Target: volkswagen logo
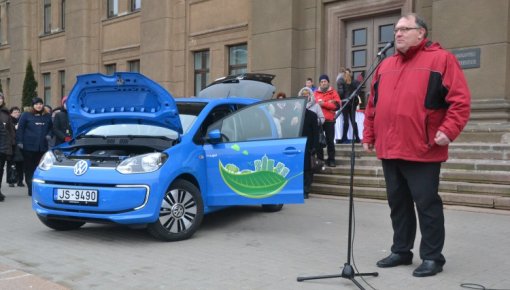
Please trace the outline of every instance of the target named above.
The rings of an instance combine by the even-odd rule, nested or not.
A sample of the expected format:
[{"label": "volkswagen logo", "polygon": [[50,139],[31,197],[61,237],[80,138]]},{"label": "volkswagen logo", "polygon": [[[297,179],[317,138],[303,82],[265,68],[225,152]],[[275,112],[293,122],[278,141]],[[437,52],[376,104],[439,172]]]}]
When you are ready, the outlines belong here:
[{"label": "volkswagen logo", "polygon": [[75,164],[74,169],[74,174],[78,176],[83,175],[88,170],[89,164],[87,161],[83,160],[80,160]]}]

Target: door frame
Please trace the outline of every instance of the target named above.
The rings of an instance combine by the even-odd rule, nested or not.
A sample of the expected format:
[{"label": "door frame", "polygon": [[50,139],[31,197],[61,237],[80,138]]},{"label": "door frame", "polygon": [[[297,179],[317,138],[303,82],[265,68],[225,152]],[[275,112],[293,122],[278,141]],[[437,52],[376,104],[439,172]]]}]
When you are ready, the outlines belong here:
[{"label": "door frame", "polygon": [[340,67],[346,67],[345,53],[346,29],[346,23],[350,21],[363,18],[383,16],[398,13],[401,15],[413,12],[413,0],[389,0],[385,1],[363,0],[357,0],[355,1],[340,1],[325,5],[325,18],[324,44],[324,54],[322,66],[324,71],[332,78],[336,78]]}]

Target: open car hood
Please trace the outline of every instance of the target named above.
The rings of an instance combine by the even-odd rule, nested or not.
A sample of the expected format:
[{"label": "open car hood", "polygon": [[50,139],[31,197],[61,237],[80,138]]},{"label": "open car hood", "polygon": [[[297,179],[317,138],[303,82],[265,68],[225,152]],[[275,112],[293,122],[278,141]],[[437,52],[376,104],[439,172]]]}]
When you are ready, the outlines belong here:
[{"label": "open car hood", "polygon": [[275,91],[275,88],[271,82],[275,75],[258,73],[247,73],[239,75],[224,77],[216,80],[198,93],[198,97],[213,99],[235,97],[252,98],[262,100],[266,100],[271,99]]},{"label": "open car hood", "polygon": [[92,128],[107,124],[132,123],[156,125],[169,128],[182,134],[182,126],[180,121],[177,107],[171,94],[158,84],[141,74],[137,73],[119,72],[108,76],[97,73],[81,75],[77,77],[77,81],[70,93],[66,102],[71,127],[73,132],[73,137],[79,136]]}]

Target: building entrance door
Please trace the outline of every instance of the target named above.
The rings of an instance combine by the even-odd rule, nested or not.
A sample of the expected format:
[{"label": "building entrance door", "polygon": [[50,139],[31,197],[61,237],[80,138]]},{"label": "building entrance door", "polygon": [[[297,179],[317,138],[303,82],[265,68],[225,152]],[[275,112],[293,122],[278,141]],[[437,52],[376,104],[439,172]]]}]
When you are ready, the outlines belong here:
[{"label": "building entrance door", "polygon": [[[400,19],[400,14],[393,14],[382,16],[366,18],[346,22],[345,62],[346,68],[350,68],[354,74],[354,78],[360,80],[364,78],[370,67],[376,60],[376,53],[385,46],[387,42],[393,41],[394,37],[393,31],[395,23]],[[366,88],[363,89],[362,95],[369,92],[368,88],[371,80],[368,80]],[[394,54],[394,48],[392,48],[386,52],[387,56]]]}]

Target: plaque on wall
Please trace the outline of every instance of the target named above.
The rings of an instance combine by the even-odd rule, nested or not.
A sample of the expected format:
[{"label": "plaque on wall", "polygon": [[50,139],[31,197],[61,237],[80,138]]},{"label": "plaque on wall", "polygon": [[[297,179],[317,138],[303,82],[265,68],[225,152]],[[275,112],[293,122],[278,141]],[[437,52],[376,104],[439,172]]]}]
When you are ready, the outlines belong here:
[{"label": "plaque on wall", "polygon": [[480,55],[481,49],[479,48],[471,48],[467,49],[455,49],[450,51],[457,57],[462,69],[479,68],[480,66]]}]

